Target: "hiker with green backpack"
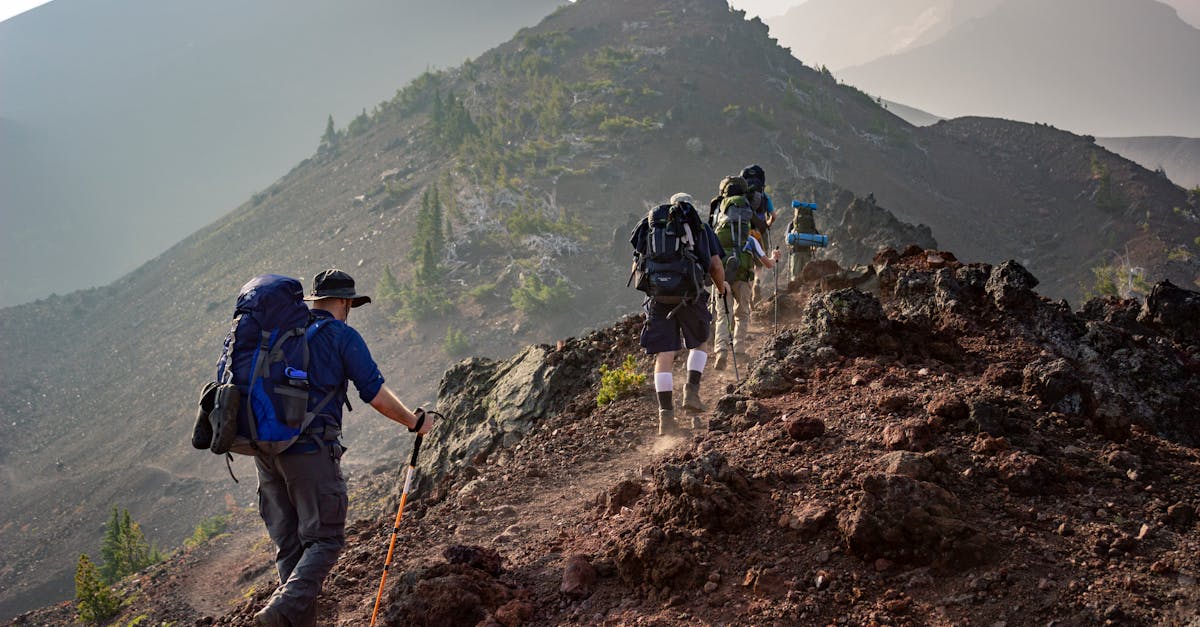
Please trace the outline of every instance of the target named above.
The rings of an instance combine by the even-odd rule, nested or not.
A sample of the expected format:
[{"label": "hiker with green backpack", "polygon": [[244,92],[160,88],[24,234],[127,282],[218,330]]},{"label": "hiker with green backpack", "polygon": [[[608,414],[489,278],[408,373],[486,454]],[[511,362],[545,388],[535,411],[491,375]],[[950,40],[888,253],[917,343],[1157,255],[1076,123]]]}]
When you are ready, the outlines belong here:
[{"label": "hiker with green backpack", "polygon": [[719,195],[710,204],[709,222],[714,225],[714,231],[725,252],[725,275],[735,302],[731,320],[722,308],[716,310],[717,325],[731,327],[731,334],[716,334],[714,368],[724,370],[732,352],[735,359],[746,360],[745,346],[748,341],[752,303],[752,287],[757,267],[774,268],[780,254],[778,248],[766,254],[762,234],[767,227],[766,220],[754,211],[747,197],[749,190],[745,180],[740,175],[723,178],[719,188]]},{"label": "hiker with green backpack", "polygon": [[357,293],[352,276],[332,268],[316,275],[311,293],[306,296],[298,280],[278,275],[257,276],[242,287],[217,371],[217,381],[204,387],[192,440],[193,446],[227,456],[231,452],[254,456],[257,470],[260,514],[277,549],[275,561],[280,584],[255,617],[255,625],[272,627],[315,625],[316,597],[344,546],[347,491],[340,464],[344,448],[340,443],[343,407],[349,409],[348,382],[354,382],[360,399],[388,418],[421,435],[433,427],[433,417],[420,408],[411,412],[387,386],[361,335],[346,323],[351,309],[371,302],[370,297]]},{"label": "hiker with green backpack", "polygon": [[724,294],[727,288],[721,259],[724,253],[711,228],[702,222],[689,194],[677,193],[665,204],[653,208],[632,233],[630,239],[635,255],[630,281],[637,277],[636,287],[647,295],[644,305],[646,319],[639,341],[647,353],[655,356],[655,387],[659,408],[659,436],[678,433],[673,400],[673,359],[682,346],[690,349],[686,364],[688,378],[684,387],[683,408],[691,417],[691,429],[700,428],[699,413],[706,409],[700,397],[700,380],[707,361],[707,354],[703,349],[708,338],[712,317],[707,307],[709,279],[718,293]]}]

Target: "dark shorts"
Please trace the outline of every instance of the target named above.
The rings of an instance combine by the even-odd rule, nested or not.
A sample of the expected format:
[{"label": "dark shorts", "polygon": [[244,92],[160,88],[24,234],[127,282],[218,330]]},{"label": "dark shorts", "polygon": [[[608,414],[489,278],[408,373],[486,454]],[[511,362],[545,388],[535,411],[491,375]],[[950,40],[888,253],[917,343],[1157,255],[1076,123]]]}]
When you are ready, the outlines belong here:
[{"label": "dark shorts", "polygon": [[666,317],[678,304],[666,304],[649,301],[643,306],[647,316],[640,337],[640,345],[650,354],[681,350],[680,336],[683,338],[683,346],[692,349],[700,347],[708,338],[712,316],[707,307],[707,299],[702,297],[696,301],[680,306],[670,318]]}]

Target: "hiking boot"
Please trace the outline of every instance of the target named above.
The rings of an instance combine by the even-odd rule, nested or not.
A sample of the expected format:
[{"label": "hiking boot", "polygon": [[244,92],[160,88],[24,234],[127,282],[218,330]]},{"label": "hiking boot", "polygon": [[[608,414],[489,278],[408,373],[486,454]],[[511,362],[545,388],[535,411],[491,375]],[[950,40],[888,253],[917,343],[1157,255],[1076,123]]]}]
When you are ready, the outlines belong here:
[{"label": "hiking boot", "polygon": [[723,352],[716,353],[716,358],[714,362],[713,368],[717,370],[725,370],[727,366],[728,357],[727,353]]},{"label": "hiking boot", "polygon": [[254,624],[258,627],[291,627],[291,624],[288,620],[278,608],[269,604],[254,615]]},{"label": "hiking boot", "polygon": [[699,413],[693,413],[691,416],[691,429],[694,431],[698,431],[702,429],[702,425],[701,418]]},{"label": "hiking boot", "polygon": [[674,409],[663,409],[659,408],[659,427],[658,436],[673,435],[678,432],[678,428],[674,419]]},{"label": "hiking boot", "polygon": [[693,414],[708,410],[700,398],[700,388],[699,383],[689,383],[684,386],[683,405],[688,414]]}]

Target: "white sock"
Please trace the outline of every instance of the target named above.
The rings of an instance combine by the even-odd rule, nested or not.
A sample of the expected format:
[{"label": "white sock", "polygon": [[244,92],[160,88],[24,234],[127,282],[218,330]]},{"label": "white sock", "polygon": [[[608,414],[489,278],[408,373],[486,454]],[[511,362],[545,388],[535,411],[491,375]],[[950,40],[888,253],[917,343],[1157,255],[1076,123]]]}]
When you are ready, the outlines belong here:
[{"label": "white sock", "polygon": [[687,370],[692,371],[700,372],[702,373],[706,364],[708,355],[704,351],[696,349],[692,349],[689,353],[687,361]]},{"label": "white sock", "polygon": [[655,392],[669,392],[673,391],[673,377],[671,372],[663,372],[659,373],[655,373]]}]

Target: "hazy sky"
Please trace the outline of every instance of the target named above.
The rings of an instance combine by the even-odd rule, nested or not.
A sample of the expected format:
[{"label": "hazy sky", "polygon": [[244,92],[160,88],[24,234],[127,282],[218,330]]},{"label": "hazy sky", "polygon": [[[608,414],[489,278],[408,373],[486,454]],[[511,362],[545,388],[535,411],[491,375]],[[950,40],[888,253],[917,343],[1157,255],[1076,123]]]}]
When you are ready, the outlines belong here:
[{"label": "hazy sky", "polygon": [[[747,11],[748,13],[763,16],[781,15],[791,6],[802,4],[805,0],[733,0],[732,4],[736,7]],[[48,0],[0,0],[0,21],[4,20],[46,2]]]},{"label": "hazy sky", "polygon": [[802,4],[807,0],[731,0],[731,4],[737,8],[747,11],[748,14],[766,17],[781,15],[790,7]]},{"label": "hazy sky", "polygon": [[0,22],[39,5],[43,4],[48,0],[0,0]]}]

